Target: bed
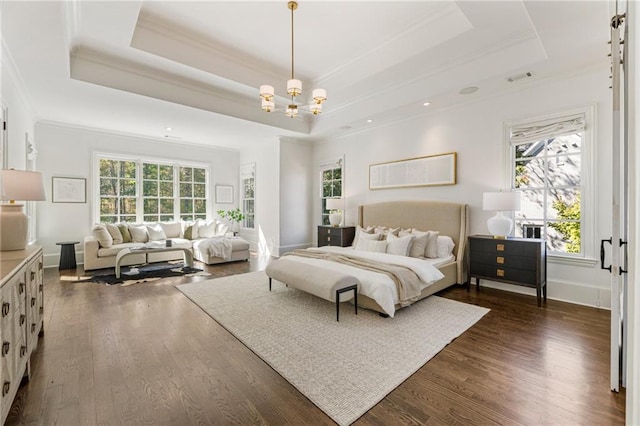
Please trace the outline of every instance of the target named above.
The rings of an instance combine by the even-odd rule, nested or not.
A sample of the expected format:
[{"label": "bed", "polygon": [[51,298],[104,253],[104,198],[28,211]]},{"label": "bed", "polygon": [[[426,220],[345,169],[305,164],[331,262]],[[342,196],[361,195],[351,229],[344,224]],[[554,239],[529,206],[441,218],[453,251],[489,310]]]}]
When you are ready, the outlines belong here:
[{"label": "bed", "polygon": [[[304,252],[296,251],[283,257],[289,260],[294,260],[302,264],[318,266],[354,276],[360,281],[358,300],[358,306],[376,311],[384,315],[393,316],[396,310],[409,304],[390,302],[386,293],[395,292],[394,301],[399,300],[396,285],[388,278],[369,270],[363,271],[356,267],[336,263],[331,261],[313,258],[320,252],[324,253],[345,254],[358,257],[362,256],[375,263],[385,262],[411,268],[420,279],[421,286],[409,303],[420,300],[452,285],[466,283],[466,272],[464,257],[468,226],[468,206],[464,204],[430,201],[399,201],[361,205],[358,210],[358,224],[360,228],[378,227],[399,228],[404,229],[413,228],[423,231],[438,231],[440,236],[449,236],[453,240],[454,248],[448,256],[436,259],[419,259],[381,253],[365,253],[352,248],[330,247],[312,248]],[[295,278],[290,278],[288,284],[295,286]],[[375,286],[388,286],[385,289]]]}]

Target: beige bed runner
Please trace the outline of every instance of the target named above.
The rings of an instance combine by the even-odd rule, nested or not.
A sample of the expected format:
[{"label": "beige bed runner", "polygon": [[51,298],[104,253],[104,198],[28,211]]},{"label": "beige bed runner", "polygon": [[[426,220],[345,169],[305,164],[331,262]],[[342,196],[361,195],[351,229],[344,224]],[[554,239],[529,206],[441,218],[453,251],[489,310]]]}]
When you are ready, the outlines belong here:
[{"label": "beige bed runner", "polygon": [[403,266],[374,262],[369,260],[342,254],[328,253],[324,253],[301,249],[284,254],[331,261],[378,273],[382,273],[390,277],[396,285],[400,306],[406,306],[417,300],[421,294],[420,279],[411,269]]}]

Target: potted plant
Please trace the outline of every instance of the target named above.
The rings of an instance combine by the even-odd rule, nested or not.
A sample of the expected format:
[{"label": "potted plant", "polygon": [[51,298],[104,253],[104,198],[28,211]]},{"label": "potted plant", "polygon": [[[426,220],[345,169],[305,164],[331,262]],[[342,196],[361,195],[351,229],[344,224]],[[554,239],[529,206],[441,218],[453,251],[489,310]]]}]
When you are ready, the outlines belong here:
[{"label": "potted plant", "polygon": [[231,210],[218,210],[217,213],[221,218],[226,219],[231,222],[231,228],[235,237],[238,232],[238,224],[244,220],[245,216],[239,208]]}]

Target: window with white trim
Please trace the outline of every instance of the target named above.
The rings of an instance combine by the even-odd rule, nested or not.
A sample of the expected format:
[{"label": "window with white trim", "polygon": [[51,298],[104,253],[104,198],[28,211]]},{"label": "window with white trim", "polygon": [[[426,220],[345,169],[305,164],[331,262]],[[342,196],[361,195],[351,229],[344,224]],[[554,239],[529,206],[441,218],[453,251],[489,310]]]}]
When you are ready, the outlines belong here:
[{"label": "window with white trim", "polygon": [[520,237],[545,239],[550,255],[583,257],[587,254],[591,254],[591,248],[584,244],[590,239],[585,237],[593,232],[589,218],[593,216],[593,209],[590,202],[593,192],[589,184],[591,172],[590,146],[591,132],[589,128],[592,116],[586,111],[579,113],[555,117],[538,121],[509,125],[508,130],[511,164],[511,184],[513,189],[522,193],[522,201],[521,210],[515,213],[515,236]]},{"label": "window with white trim", "polygon": [[242,213],[244,214],[244,218],[242,222],[242,227],[245,228],[251,229],[255,228],[255,222],[256,200],[255,194],[256,180],[256,167],[255,163],[251,163],[240,166],[240,184]]},{"label": "window with white trim", "polygon": [[97,165],[96,169],[98,186],[96,201],[96,220],[104,223],[129,222],[155,222],[160,221],[206,219],[208,211],[207,200],[208,168],[204,166],[167,162],[159,160],[146,160],[103,155],[96,157]]},{"label": "window with white trim", "polygon": [[343,193],[343,163],[341,159],[334,162],[323,164],[320,169],[320,180],[321,186],[320,190],[321,198],[321,225],[330,225],[329,216],[330,212],[326,207],[326,200],[329,198],[341,198]]}]

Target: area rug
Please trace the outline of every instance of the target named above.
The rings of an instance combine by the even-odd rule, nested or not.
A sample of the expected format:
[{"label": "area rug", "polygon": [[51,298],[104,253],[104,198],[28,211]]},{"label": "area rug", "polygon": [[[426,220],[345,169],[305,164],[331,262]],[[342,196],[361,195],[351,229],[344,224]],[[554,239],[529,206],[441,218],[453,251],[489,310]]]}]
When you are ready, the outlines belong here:
[{"label": "area rug", "polygon": [[116,278],[114,269],[111,268],[107,270],[97,272],[86,278],[78,280],[80,282],[91,282],[110,285],[119,284],[125,286],[145,282],[150,282],[160,280],[164,278],[182,276],[191,276],[200,275],[209,276],[210,274],[196,268],[188,267],[181,263],[162,262],[140,266],[121,267],[121,278]]},{"label": "area rug", "polygon": [[334,304],[277,282],[273,283],[273,290],[269,292],[267,275],[262,271],[175,286],[184,294],[267,363],[336,422],[341,425],[351,424],[375,405],[453,340],[482,318],[490,310],[434,296],[427,298],[397,312],[394,318],[383,318],[374,312],[361,308],[355,316],[352,305],[342,304],[340,322],[336,321]]}]

